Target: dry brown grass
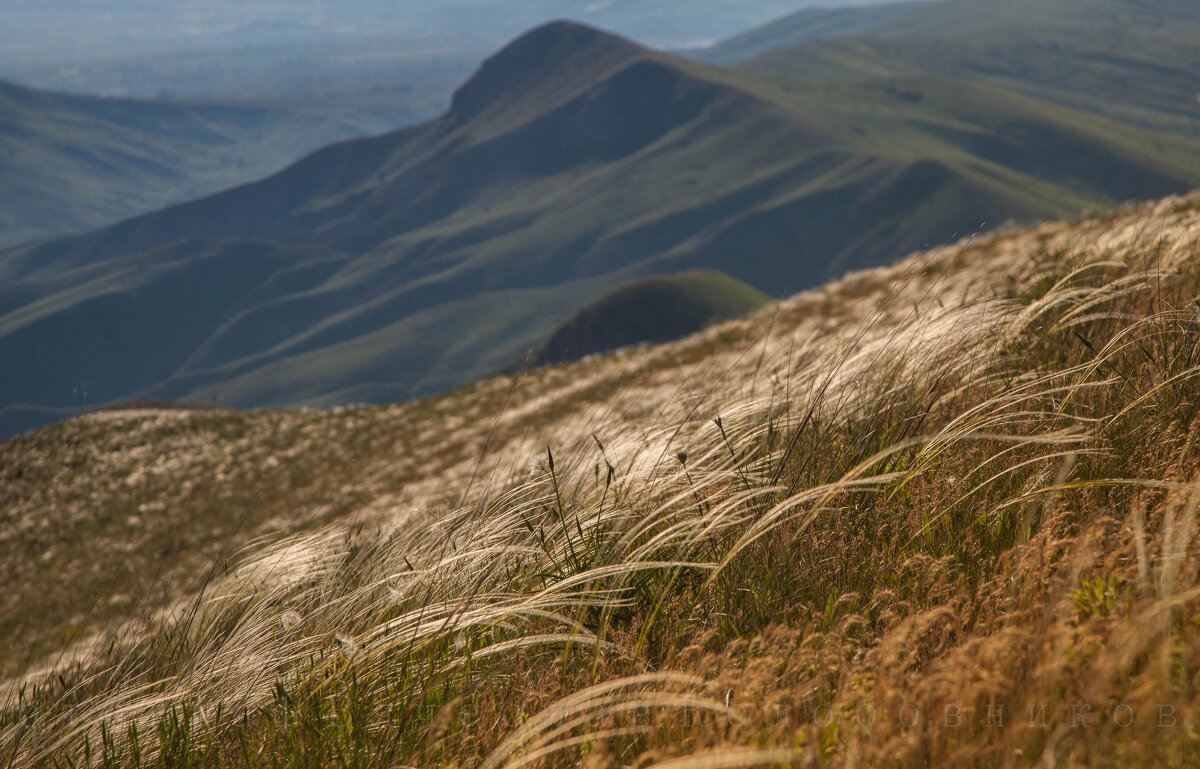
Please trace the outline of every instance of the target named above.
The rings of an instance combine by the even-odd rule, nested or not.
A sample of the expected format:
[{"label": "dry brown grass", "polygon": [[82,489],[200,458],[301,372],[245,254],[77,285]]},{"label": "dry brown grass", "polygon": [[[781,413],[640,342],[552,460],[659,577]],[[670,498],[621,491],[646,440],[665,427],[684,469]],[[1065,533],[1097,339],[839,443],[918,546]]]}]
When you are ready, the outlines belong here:
[{"label": "dry brown grass", "polygon": [[[391,408],[296,414],[132,413],[88,416],[0,447],[11,585],[3,612],[12,639],[26,633],[44,649],[85,638],[46,680],[25,673],[0,721],[0,754],[10,765],[615,766],[1193,766],[1200,755],[1195,718],[1200,704],[1197,413],[1200,402],[1200,198],[1191,196],[1091,220],[992,235],[852,277],[684,341],[482,383],[438,399]],[[122,547],[123,530],[95,523],[96,510],[154,505],[162,526],[124,544],[128,569],[115,580],[79,566],[86,551]],[[159,597],[149,601],[144,576],[164,536],[190,537],[187,557],[158,570]],[[73,526],[78,540],[35,569],[30,556],[55,526]],[[38,598],[45,586],[67,606],[109,606],[83,620]]]}]

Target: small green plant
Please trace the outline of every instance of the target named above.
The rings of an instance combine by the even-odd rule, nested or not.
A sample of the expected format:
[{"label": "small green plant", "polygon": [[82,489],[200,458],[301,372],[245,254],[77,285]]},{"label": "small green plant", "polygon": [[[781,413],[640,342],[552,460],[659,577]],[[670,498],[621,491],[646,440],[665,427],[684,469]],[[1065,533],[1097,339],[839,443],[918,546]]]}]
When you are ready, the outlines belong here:
[{"label": "small green plant", "polygon": [[1117,600],[1124,589],[1121,579],[1110,577],[1085,578],[1072,593],[1073,613],[1077,620],[1084,621],[1096,617],[1107,617],[1112,614]]}]

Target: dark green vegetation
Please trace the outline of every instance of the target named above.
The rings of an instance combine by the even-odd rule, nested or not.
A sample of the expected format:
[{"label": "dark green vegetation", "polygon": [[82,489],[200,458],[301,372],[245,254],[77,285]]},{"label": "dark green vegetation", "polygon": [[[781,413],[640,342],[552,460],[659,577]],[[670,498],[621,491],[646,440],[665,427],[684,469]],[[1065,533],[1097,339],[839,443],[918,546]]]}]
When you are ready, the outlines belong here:
[{"label": "dark green vegetation", "polygon": [[376,104],[356,105],[345,101],[335,104],[178,104],[54,94],[0,82],[0,246],[90,229],[259,178],[328,143],[387,130],[419,115]]},{"label": "dark green vegetation", "polygon": [[693,270],[678,275],[648,278],[631,283],[585,307],[552,335],[531,357],[531,362],[538,365],[565,362],[635,344],[668,342],[699,331],[711,323],[744,315],[771,301],[767,294],[718,272],[705,270]]},{"label": "dark green vegetation", "polygon": [[[530,33],[487,62],[456,94],[446,115],[421,126],[328,148],[263,181],[81,236],[0,254],[0,364],[16,373],[0,381],[0,434],[76,409],[129,397],[176,398],[241,406],[391,401],[442,391],[512,363],[591,302],[634,280],[694,268],[715,269],[777,297],[1005,222],[1063,216],[1126,199],[1155,197],[1192,187],[1200,176],[1195,141],[1167,111],[1138,106],[1140,87],[1118,88],[1105,111],[1054,104],[1032,85],[1019,94],[1004,77],[988,82],[881,66],[877,76],[785,77],[748,70],[722,70],[656,53],[586,27],[560,22]],[[1120,36],[1140,3],[1087,0],[1098,8],[1121,7],[1122,14],[1089,14],[1093,37],[1121,53]],[[977,12],[975,0],[935,5],[951,18]],[[984,13],[968,26],[948,25],[946,35],[974,34],[991,17]],[[1165,44],[1128,54],[1132,57],[1176,56]],[[1122,121],[1123,110],[1157,117]],[[1006,17],[994,14],[996,44]],[[1175,26],[1159,24],[1156,34],[1171,37]],[[1084,0],[1064,0],[1074,15]]]}]

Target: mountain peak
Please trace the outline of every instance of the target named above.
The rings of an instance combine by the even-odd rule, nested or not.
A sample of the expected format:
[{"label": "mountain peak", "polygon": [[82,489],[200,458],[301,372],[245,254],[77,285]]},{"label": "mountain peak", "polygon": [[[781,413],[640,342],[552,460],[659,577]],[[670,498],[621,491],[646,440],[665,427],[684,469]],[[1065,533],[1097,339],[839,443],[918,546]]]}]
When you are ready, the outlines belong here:
[{"label": "mountain peak", "polygon": [[569,20],[561,19],[550,21],[529,30],[516,38],[493,58],[498,58],[507,52],[511,53],[524,48],[545,49],[561,41],[568,41],[575,45],[585,45],[602,38],[618,42],[625,42],[619,36],[589,25]]},{"label": "mountain peak", "polygon": [[572,82],[591,81],[602,72],[647,53],[645,49],[619,36],[579,23],[568,21],[554,21],[533,29],[515,40],[481,65],[479,69],[454,95],[451,112],[461,119],[468,119],[488,110],[492,106],[518,97],[534,88],[549,88],[550,92],[541,91],[540,98],[544,101],[552,99],[555,86],[565,87]]}]

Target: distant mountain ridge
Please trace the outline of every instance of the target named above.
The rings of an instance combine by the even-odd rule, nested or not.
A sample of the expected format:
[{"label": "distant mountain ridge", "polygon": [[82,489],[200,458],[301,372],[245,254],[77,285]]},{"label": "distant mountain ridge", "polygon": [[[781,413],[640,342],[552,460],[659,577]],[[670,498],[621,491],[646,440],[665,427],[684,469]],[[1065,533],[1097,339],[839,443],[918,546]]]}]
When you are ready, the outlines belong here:
[{"label": "distant mountain ridge", "polygon": [[724,65],[735,65],[770,75],[814,79],[875,79],[882,76],[945,77],[992,84],[1136,125],[1195,135],[1200,113],[1195,74],[1200,68],[1200,4],[1181,0],[923,0],[869,8],[807,9],[731,38],[696,54],[703,60]]},{"label": "distant mountain ridge", "polygon": [[1191,186],[1199,176],[1178,162],[1194,145],[998,90],[931,78],[837,83],[790,81],[711,68],[641,48],[627,40],[573,23],[555,23],[530,32],[489,60],[457,93],[447,114],[420,126],[327,147],[267,179],[82,235],[0,253],[0,365],[24,372],[0,382],[0,431],[63,412],[127,398],[174,398],[246,406],[400,400],[451,388],[506,365],[538,345],[587,304],[641,277],[713,268],[777,297],[1004,221],[1065,215],[1105,202],[1166,194]]},{"label": "distant mountain ridge", "polygon": [[86,230],[224,189],[271,173],[323,145],[394,128],[391,115],[369,110],[348,110],[336,115],[316,109],[213,103],[177,103],[58,94],[39,91],[0,81],[0,247]]}]

